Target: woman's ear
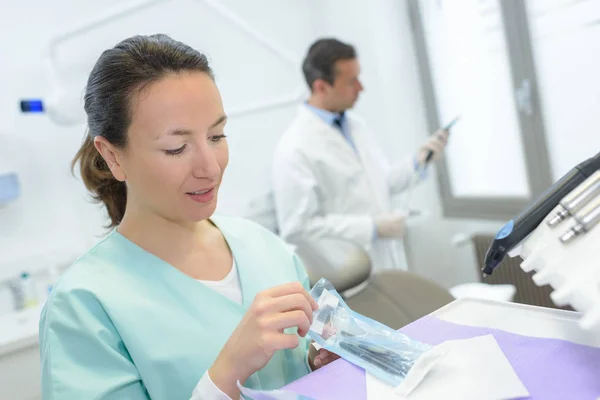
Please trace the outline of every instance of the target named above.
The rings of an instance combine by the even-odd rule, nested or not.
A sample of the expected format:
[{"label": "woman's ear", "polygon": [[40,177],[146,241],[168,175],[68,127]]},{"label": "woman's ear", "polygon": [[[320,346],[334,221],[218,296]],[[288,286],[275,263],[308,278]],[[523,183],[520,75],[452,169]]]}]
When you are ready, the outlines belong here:
[{"label": "woman's ear", "polygon": [[106,139],[100,136],[96,136],[94,139],[94,145],[97,150],[101,155],[107,164],[109,168],[115,179],[122,182],[126,181],[126,175],[124,170],[121,164],[121,158],[122,152]]}]

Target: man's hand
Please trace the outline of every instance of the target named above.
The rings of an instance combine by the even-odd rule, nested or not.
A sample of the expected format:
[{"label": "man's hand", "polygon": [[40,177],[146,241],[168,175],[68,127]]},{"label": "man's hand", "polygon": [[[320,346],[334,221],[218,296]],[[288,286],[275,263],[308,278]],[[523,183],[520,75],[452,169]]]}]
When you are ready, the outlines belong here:
[{"label": "man's hand", "polygon": [[318,352],[311,342],[309,349],[308,359],[311,370],[314,371],[340,358],[340,356],[334,353],[322,348]]},{"label": "man's hand", "polygon": [[399,213],[395,214],[385,215],[378,216],[374,218],[374,222],[376,227],[378,237],[383,238],[388,238],[399,239],[404,236],[405,229],[406,215],[404,214]]},{"label": "man's hand", "polygon": [[420,165],[424,165],[426,160],[427,155],[429,151],[433,151],[433,156],[431,161],[436,161],[441,157],[444,150],[447,144],[448,139],[449,131],[439,130],[430,137],[420,149],[417,155],[417,159]]}]

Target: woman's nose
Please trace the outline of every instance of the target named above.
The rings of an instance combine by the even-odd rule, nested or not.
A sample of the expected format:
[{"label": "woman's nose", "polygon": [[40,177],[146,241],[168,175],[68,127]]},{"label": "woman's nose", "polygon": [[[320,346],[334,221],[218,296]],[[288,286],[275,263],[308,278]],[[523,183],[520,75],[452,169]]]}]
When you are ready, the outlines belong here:
[{"label": "woman's nose", "polygon": [[217,178],[221,172],[221,168],[218,161],[215,151],[211,146],[207,145],[199,146],[199,151],[195,154],[193,168],[193,175],[197,178]]}]

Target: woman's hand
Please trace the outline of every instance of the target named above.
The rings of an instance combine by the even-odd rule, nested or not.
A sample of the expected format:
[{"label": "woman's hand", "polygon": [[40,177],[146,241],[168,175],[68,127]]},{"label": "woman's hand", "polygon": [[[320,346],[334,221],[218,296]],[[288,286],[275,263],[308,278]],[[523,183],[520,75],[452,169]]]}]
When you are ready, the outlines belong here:
[{"label": "woman's hand", "polygon": [[[319,306],[299,282],[294,282],[260,292],[256,297],[245,315],[219,354],[209,371],[210,378],[216,386],[232,398],[239,398],[239,391],[236,384],[238,380],[243,384],[250,375],[263,368],[278,350],[297,348],[299,341],[299,336],[304,337],[308,332],[313,319],[313,312]],[[283,333],[286,328],[298,327],[298,335]]]}]

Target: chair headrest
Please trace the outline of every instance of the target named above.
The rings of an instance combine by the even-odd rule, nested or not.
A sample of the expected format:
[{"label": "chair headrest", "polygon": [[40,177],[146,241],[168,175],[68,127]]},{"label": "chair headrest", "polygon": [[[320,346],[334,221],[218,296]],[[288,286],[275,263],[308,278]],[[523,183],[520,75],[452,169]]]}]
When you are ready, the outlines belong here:
[{"label": "chair headrest", "polygon": [[242,215],[246,218],[261,225],[274,233],[278,234],[278,228],[273,193],[272,191],[267,191],[249,201]]},{"label": "chair headrest", "polygon": [[303,262],[312,285],[321,278],[326,278],[331,282],[338,292],[342,292],[355,287],[367,280],[370,276],[372,267],[370,258],[367,252],[360,246],[352,242],[344,240],[328,238],[324,238],[317,241],[305,242],[296,245],[296,253]]}]

